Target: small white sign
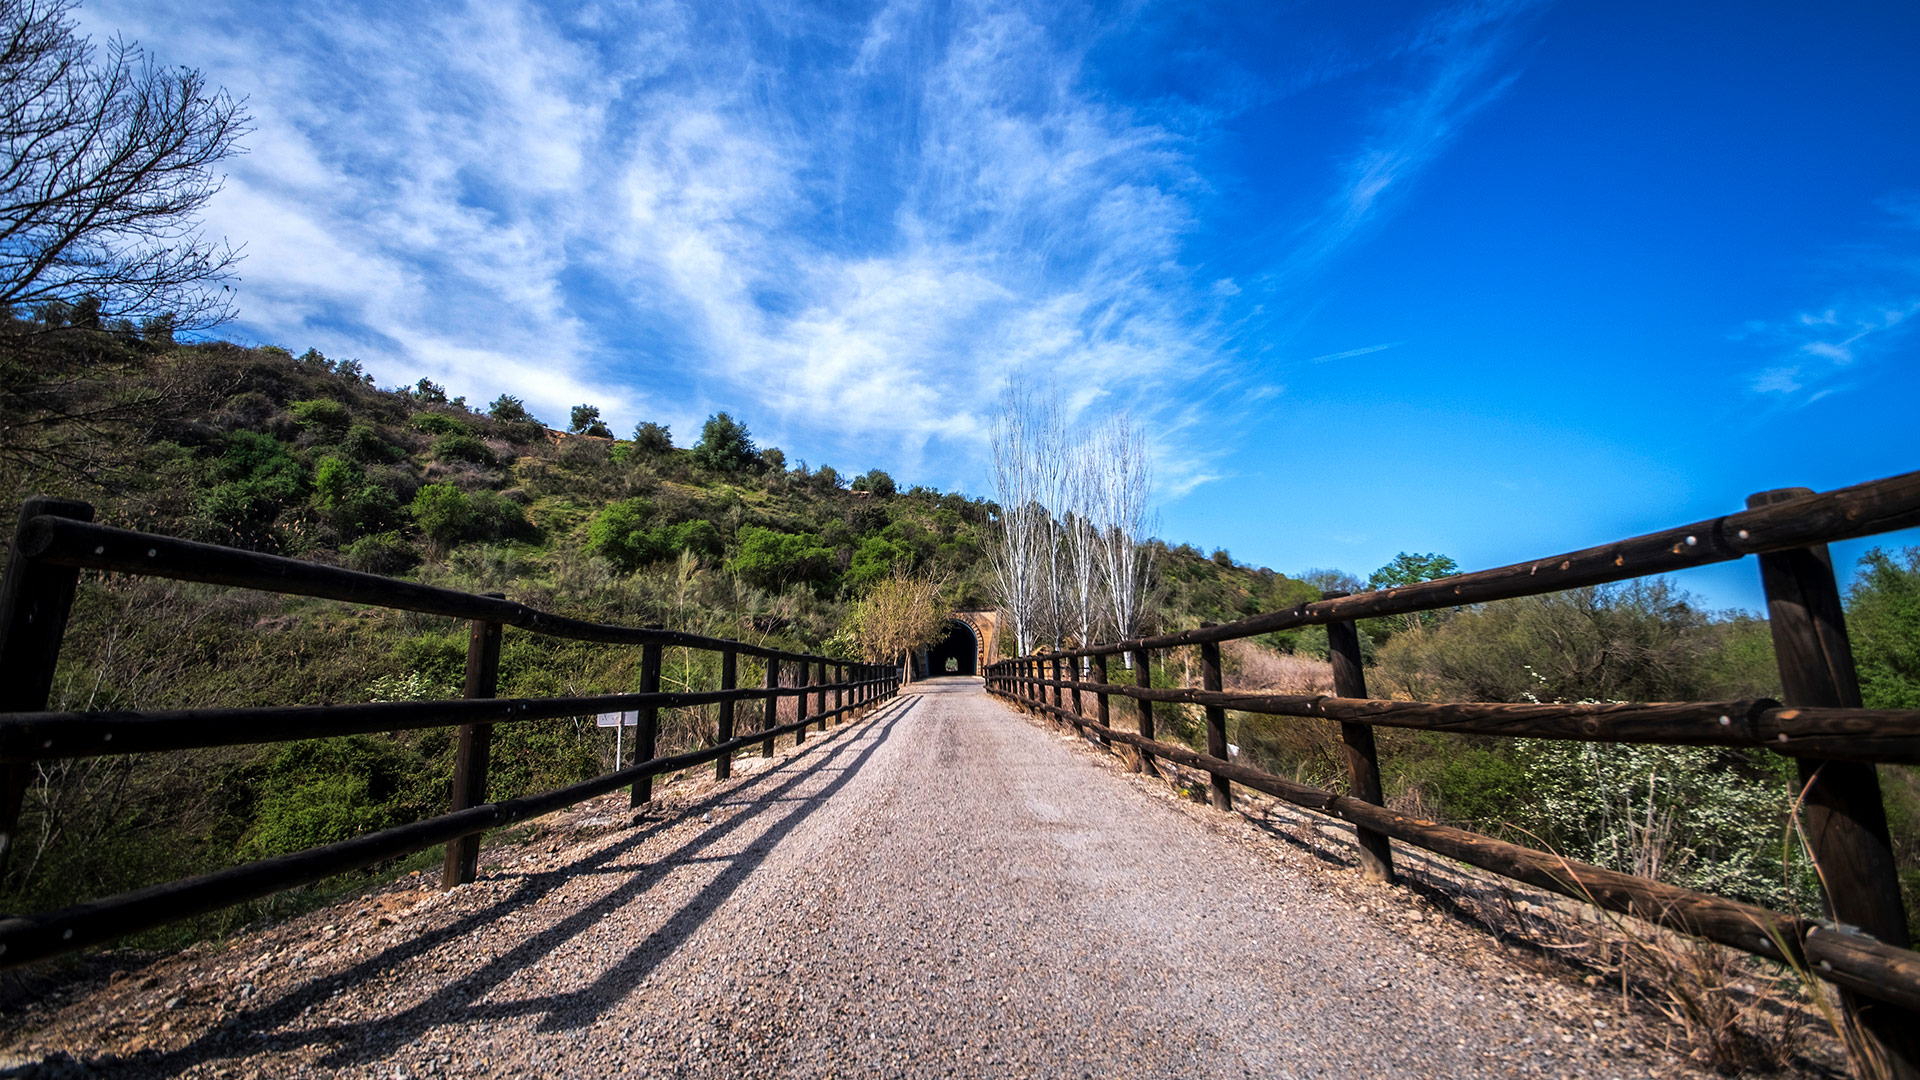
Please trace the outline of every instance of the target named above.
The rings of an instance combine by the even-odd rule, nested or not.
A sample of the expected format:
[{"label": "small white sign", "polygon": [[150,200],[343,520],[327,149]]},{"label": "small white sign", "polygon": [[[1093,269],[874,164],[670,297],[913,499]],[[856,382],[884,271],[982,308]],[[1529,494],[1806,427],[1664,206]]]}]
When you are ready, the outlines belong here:
[{"label": "small white sign", "polygon": [[612,727],[637,726],[638,718],[638,711],[627,711],[597,714],[596,719],[596,725],[600,727]]}]

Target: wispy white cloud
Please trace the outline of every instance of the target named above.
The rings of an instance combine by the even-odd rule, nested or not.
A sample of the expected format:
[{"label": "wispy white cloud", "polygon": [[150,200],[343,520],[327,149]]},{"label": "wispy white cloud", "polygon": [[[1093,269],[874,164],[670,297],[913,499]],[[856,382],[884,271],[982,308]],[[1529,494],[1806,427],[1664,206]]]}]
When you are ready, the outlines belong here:
[{"label": "wispy white cloud", "polygon": [[1473,116],[1507,92],[1519,74],[1511,62],[1515,40],[1538,4],[1521,1],[1464,5],[1436,14],[1397,51],[1415,73],[1407,90],[1376,111],[1371,134],[1342,162],[1335,186],[1317,214],[1302,225],[1275,280],[1290,285],[1317,271],[1322,264],[1376,227],[1393,201],[1439,157]]},{"label": "wispy white cloud", "polygon": [[1391,349],[1403,345],[1404,341],[1390,342],[1361,347],[1313,357],[1308,362],[1317,364],[1357,357]]},{"label": "wispy white cloud", "polygon": [[1883,204],[1888,213],[1882,231],[1870,241],[1848,245],[1829,274],[1840,279],[1832,288],[1836,295],[1828,303],[1775,322],[1751,321],[1734,337],[1757,344],[1770,354],[1770,360],[1750,377],[1749,389],[1782,405],[1798,408],[1865,384],[1872,369],[1890,360],[1913,357],[1915,346],[1911,330],[1920,312],[1920,214],[1911,200],[1894,199]]},{"label": "wispy white cloud", "polygon": [[[478,401],[514,392],[551,420],[590,400],[621,428],[641,418],[670,422],[683,439],[709,411],[743,414],[762,438],[912,471],[935,459],[957,462],[940,482],[975,485],[986,417],[1002,379],[1045,375],[1070,388],[1070,408],[1101,411],[1116,395],[1153,416],[1169,493],[1218,477],[1215,409],[1261,298],[1198,265],[1188,240],[1219,205],[1196,148],[1209,105],[1135,107],[1101,89],[1090,51],[1133,10],[1110,16],[992,0],[937,5],[891,0],[858,17],[797,5],[712,6],[672,0],[548,7],[526,0],[455,5],[264,6],[233,0],[94,0],[83,12],[96,36],[118,29],[250,96],[257,130],[210,215],[211,227],[247,244],[240,334],[362,359],[384,383],[429,376]],[[1422,77],[1375,121],[1286,263],[1300,273],[1356,236],[1477,110],[1500,93],[1514,7],[1494,5],[1432,19],[1395,46]]]}]

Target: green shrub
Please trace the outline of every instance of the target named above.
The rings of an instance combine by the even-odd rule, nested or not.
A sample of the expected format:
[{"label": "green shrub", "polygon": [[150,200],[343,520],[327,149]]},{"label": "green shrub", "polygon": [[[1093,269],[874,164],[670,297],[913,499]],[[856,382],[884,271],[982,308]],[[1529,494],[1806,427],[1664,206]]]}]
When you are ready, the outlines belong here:
[{"label": "green shrub", "polygon": [[303,425],[322,429],[336,435],[345,431],[351,422],[347,408],[339,402],[329,399],[291,401],[288,407],[292,416]]},{"label": "green shrub", "polygon": [[199,512],[215,528],[228,534],[222,538],[245,546],[272,545],[272,527],[282,510],[302,498],[307,481],[305,469],[276,439],[256,432],[232,431],[222,437],[219,454],[207,464],[209,484],[196,501]]},{"label": "green shrub", "polygon": [[1847,620],[1866,708],[1920,709],[1920,547],[1906,548],[1902,554],[1904,565],[1881,549],[1873,548],[1859,561],[1860,573],[1849,590]]},{"label": "green shrub", "polygon": [[682,522],[672,527],[668,534],[668,542],[674,552],[690,552],[697,556],[719,558],[724,552],[724,542],[717,528],[709,520],[697,519]]},{"label": "green shrub", "polygon": [[781,592],[789,585],[799,583],[817,584],[825,581],[832,571],[833,550],[822,545],[813,533],[788,533],[749,525],[738,532],[738,552],[726,565],[727,570],[760,587]]},{"label": "green shrub", "polygon": [[351,459],[363,463],[390,463],[398,461],[405,457],[405,451],[391,442],[376,428],[367,424],[356,423],[350,427],[340,444],[341,452]]},{"label": "green shrub", "polygon": [[277,855],[342,840],[417,819],[424,808],[409,799],[408,782],[422,771],[423,763],[393,740],[377,736],[357,735],[336,738],[305,740],[287,744],[274,755],[261,786],[253,823],[242,844],[245,853],[254,857]]},{"label": "green shrub", "polygon": [[854,552],[843,584],[855,594],[886,577],[896,565],[911,565],[914,555],[912,548],[903,541],[880,535],[867,537]]},{"label": "green shrub", "polygon": [[671,540],[661,530],[650,528],[648,522],[653,512],[651,503],[644,498],[636,497],[610,504],[595,517],[588,530],[588,550],[608,560],[620,572],[629,573],[669,555],[673,551]]},{"label": "green shrub", "polygon": [[342,550],[343,562],[348,568],[364,572],[388,575],[397,575],[410,569],[419,562],[419,552],[398,532],[382,532],[360,537],[349,544]]},{"label": "green shrub", "polygon": [[435,483],[422,486],[416,493],[409,509],[416,524],[437,548],[445,550],[464,539],[473,519],[473,504],[464,492],[448,483]]},{"label": "green shrub", "polygon": [[469,497],[471,510],[471,538],[491,540],[516,539],[524,537],[532,531],[521,506],[498,493],[483,490],[475,492]]},{"label": "green shrub", "polygon": [[431,448],[431,454],[440,461],[462,461],[490,465],[497,464],[496,455],[482,440],[463,432],[450,432],[437,436]]},{"label": "green shrub", "polygon": [[314,506],[345,538],[392,529],[399,522],[399,507],[396,498],[386,488],[368,481],[362,469],[351,461],[330,455],[322,457],[316,465],[314,487]]},{"label": "green shrub", "polygon": [[416,430],[429,434],[440,436],[456,434],[469,434],[470,430],[466,424],[454,417],[443,413],[431,412],[424,412],[413,415],[409,424]]}]

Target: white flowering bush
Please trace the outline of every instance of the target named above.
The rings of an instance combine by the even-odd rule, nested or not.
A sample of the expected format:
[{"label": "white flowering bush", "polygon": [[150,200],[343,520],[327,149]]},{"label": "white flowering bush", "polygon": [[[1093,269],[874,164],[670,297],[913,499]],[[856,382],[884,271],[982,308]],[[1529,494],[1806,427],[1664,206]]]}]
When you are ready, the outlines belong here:
[{"label": "white flowering bush", "polygon": [[1518,739],[1513,751],[1529,775],[1532,788],[1521,826],[1545,846],[1569,858],[1770,907],[1818,910],[1816,884],[1795,843],[1788,845],[1789,817],[1796,793],[1791,762],[1757,750],[1589,743]]}]

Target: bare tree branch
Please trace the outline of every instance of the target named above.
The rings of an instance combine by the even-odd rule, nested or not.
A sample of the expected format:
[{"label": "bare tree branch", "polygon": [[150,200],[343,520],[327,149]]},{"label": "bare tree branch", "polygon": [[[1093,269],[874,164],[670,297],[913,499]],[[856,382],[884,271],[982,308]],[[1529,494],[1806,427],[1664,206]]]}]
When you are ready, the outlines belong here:
[{"label": "bare tree branch", "polygon": [[203,236],[197,216],[225,179],[214,170],[248,130],[249,117],[226,91],[209,86],[200,71],[162,67],[136,45],[115,37],[96,61],[91,40],[76,35],[69,0],[0,0],[0,203],[0,304],[13,311],[91,302],[90,320],[170,320],[173,330],[204,329],[232,318],[230,280],[240,254],[229,245]]}]

